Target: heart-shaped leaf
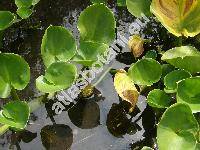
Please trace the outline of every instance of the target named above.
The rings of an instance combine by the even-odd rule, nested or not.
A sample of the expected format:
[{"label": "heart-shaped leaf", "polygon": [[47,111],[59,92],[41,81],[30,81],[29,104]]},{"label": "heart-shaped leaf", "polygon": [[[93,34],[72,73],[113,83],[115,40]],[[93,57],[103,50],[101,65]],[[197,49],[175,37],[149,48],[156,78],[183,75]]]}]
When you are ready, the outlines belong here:
[{"label": "heart-shaped leaf", "polygon": [[163,115],[157,129],[157,135],[158,145],[159,149],[164,150],[170,150],[174,149],[174,146],[176,146],[176,150],[181,150],[185,149],[190,150],[195,150],[197,142],[195,138],[195,136],[199,130],[199,126],[197,121],[193,115],[191,110],[189,106],[185,104],[175,104],[168,108]]},{"label": "heart-shaped leaf", "polygon": [[12,13],[9,11],[0,11],[0,21],[1,19],[0,24],[0,30],[3,30],[7,28],[13,24],[16,18],[16,16]]},{"label": "heart-shaped leaf", "polygon": [[32,5],[32,1],[34,0],[15,0],[15,4],[16,4],[18,8],[24,7],[28,7],[27,8],[31,6]]},{"label": "heart-shaped leaf", "polygon": [[152,0],[151,9],[152,12],[158,19],[167,30],[173,34],[177,36],[181,36],[183,35],[187,37],[189,36],[192,37],[200,33],[200,1],[198,0]]},{"label": "heart-shaped leaf", "polygon": [[143,15],[149,16],[151,15],[150,10],[151,1],[149,0],[126,0],[127,7],[130,13],[136,17],[141,17]]},{"label": "heart-shaped leaf", "polygon": [[192,77],[194,78],[189,78],[181,81],[181,82],[178,83],[177,92],[177,102],[182,103],[187,103],[195,114],[195,112],[200,112],[200,77]]},{"label": "heart-shaped leaf", "polygon": [[75,80],[77,75],[77,70],[75,65],[64,62],[58,62],[51,64],[47,69],[45,75],[46,76],[41,76],[36,79],[36,86],[41,92],[48,93],[53,93],[59,91],[60,91],[67,88],[71,86]]},{"label": "heart-shaped leaf", "polygon": [[4,104],[2,111],[1,109],[0,118],[0,123],[8,125],[13,128],[19,129],[23,129],[27,126],[26,125],[29,118],[30,113],[30,109],[27,103],[26,102],[18,101],[15,101],[8,103],[5,105]]},{"label": "heart-shaped leaf", "polygon": [[5,98],[9,95],[11,88],[12,87],[13,87],[18,90],[21,90],[25,88],[29,82],[30,78],[30,70],[29,66],[25,60],[21,57],[19,55],[6,53],[0,53],[0,69],[1,67],[0,76],[0,86],[1,84],[0,91],[0,96],[1,98]]},{"label": "heart-shaped leaf", "polygon": [[60,61],[68,62],[75,54],[76,52],[76,45],[75,40],[72,35],[68,30],[63,27],[59,26],[49,26],[46,30],[42,40],[41,51],[42,56],[44,63],[46,67],[50,66],[51,64],[59,60]]},{"label": "heart-shaped leaf", "polygon": [[178,47],[171,49],[164,53],[161,59],[165,61],[166,61],[172,65],[181,69],[184,69],[192,73],[200,72],[200,65],[196,65],[199,64],[200,64],[200,53],[196,48],[189,46],[181,46],[183,47]]},{"label": "heart-shaped leaf", "polygon": [[140,60],[134,64],[129,68],[128,73],[129,77],[133,80],[135,84],[142,85],[151,85],[159,81],[162,73],[161,65],[155,60],[149,58],[145,58]]},{"label": "heart-shaped leaf", "polygon": [[156,89],[152,91],[148,94],[147,101],[150,106],[158,108],[166,108],[170,106],[171,100],[170,96],[165,93],[164,91],[157,89]]},{"label": "heart-shaped leaf", "polygon": [[114,81],[114,85],[117,92],[122,99],[127,101],[132,104],[133,107],[135,107],[136,103],[137,103],[139,95],[139,93],[136,88],[132,80],[130,79],[125,70],[119,70],[115,75]]},{"label": "heart-shaped leaf", "polygon": [[25,7],[22,7],[17,9],[17,14],[23,19],[27,19],[29,16],[30,18],[30,16],[33,12],[33,10],[29,8]]},{"label": "heart-shaped leaf", "polygon": [[166,75],[164,79],[164,83],[166,87],[165,90],[167,93],[175,93],[177,89],[177,82],[184,79],[191,77],[191,74],[189,72],[182,70],[177,70],[173,71]]},{"label": "heart-shaped leaf", "polygon": [[81,14],[79,18],[78,24],[78,28],[80,32],[81,41],[88,41],[107,44],[111,44],[115,38],[115,29],[116,25],[114,16],[111,10],[108,8],[103,4],[94,4],[85,9]]}]

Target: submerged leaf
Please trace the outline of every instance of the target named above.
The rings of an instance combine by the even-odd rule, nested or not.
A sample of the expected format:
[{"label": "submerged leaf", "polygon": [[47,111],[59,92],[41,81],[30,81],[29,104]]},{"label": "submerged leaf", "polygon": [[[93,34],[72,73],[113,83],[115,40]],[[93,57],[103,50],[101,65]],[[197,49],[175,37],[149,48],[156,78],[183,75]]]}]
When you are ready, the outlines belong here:
[{"label": "submerged leaf", "polygon": [[42,40],[41,51],[42,56],[44,63],[46,67],[50,66],[51,64],[57,61],[61,61],[66,62],[70,60],[76,53],[76,45],[75,40],[72,35],[66,28],[59,26],[49,26],[46,30]]},{"label": "submerged leaf", "polygon": [[132,52],[134,56],[135,58],[136,56],[136,58],[141,56],[142,55],[144,51],[144,46],[143,48],[144,41],[140,36],[136,35],[132,36],[133,37],[129,40],[128,44],[129,48]]},{"label": "submerged leaf", "polygon": [[164,53],[161,59],[165,61],[166,61],[172,65],[181,69],[184,69],[192,73],[200,72],[200,65],[196,65],[199,64],[200,64],[200,52],[195,48],[191,46],[180,46],[182,47],[177,47],[169,50]]},{"label": "submerged leaf", "polygon": [[159,149],[164,150],[169,150],[174,149],[175,144],[176,146],[176,150],[181,150],[185,149],[190,150],[195,150],[196,145],[197,143],[197,139],[196,141],[195,136],[199,130],[199,126],[197,121],[193,115],[191,110],[189,106],[185,104],[175,104],[168,108],[163,115],[157,129],[157,137],[158,145]]},{"label": "submerged leaf", "polygon": [[139,94],[139,93],[136,88],[133,81],[130,79],[125,70],[119,70],[115,75],[114,81],[114,85],[117,92],[122,99],[127,101],[128,102],[132,104],[133,108],[134,108],[138,100]]},{"label": "submerged leaf", "polygon": [[195,112],[200,112],[200,77],[193,77],[191,78],[190,78],[183,80],[182,81],[178,83],[177,92],[177,102],[180,103],[187,103],[195,114]]},{"label": "submerged leaf", "polygon": [[16,16],[12,13],[9,11],[0,11],[0,30],[3,30],[7,28],[13,24],[16,18]]},{"label": "submerged leaf", "polygon": [[152,12],[158,19],[167,29],[168,31],[177,36],[181,36],[183,35],[187,37],[189,36],[192,37],[200,33],[200,1],[198,0],[152,0],[151,9]]},{"label": "submerged leaf", "polygon": [[1,84],[0,91],[0,97],[5,98],[9,95],[11,88],[12,87],[14,87],[16,89],[21,90],[25,88],[29,82],[30,78],[30,70],[29,66],[25,60],[20,56],[15,54],[5,53],[0,53],[0,69],[1,67],[0,76],[0,86]]},{"label": "submerged leaf", "polygon": [[27,103],[26,102],[18,101],[13,101],[3,106],[3,109],[1,110],[0,117],[0,123],[8,125],[13,128],[20,129],[24,129],[26,126],[27,122],[29,118],[30,113],[30,109]]},{"label": "submerged leaf", "polygon": [[62,124],[56,124],[52,125],[49,125],[45,126],[41,129],[41,133],[40,133],[43,146],[48,150],[66,150],[70,149],[71,146],[73,142],[73,134],[72,130],[69,126]]}]

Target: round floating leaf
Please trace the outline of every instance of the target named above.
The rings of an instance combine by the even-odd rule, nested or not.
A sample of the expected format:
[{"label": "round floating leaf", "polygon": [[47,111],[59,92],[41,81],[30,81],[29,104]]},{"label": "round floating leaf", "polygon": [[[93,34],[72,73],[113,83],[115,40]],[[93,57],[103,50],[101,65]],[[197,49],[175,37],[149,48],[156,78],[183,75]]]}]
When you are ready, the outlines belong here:
[{"label": "round floating leaf", "polygon": [[158,108],[166,108],[170,106],[171,99],[169,95],[167,95],[164,91],[157,89],[156,89],[152,91],[148,94],[147,101],[150,106]]},{"label": "round floating leaf", "polygon": [[162,59],[162,60],[166,61],[172,65],[181,69],[184,69],[192,73],[200,72],[200,65],[196,65],[199,64],[200,64],[200,53],[196,48],[189,46],[183,46],[181,47],[177,47],[169,50],[163,54]]},{"label": "round floating leaf", "polygon": [[52,93],[63,90],[71,86],[75,80],[77,74],[77,70],[75,65],[66,63],[64,62],[57,62],[48,67],[46,71],[45,76],[41,76],[36,79],[36,86],[41,92],[48,93]]},{"label": "round floating leaf", "polygon": [[136,88],[132,80],[130,79],[125,70],[119,70],[115,75],[114,81],[114,85],[117,92],[122,99],[127,101],[132,104],[133,107],[135,107],[136,103],[137,103],[139,95],[139,93]]},{"label": "round floating leaf", "polygon": [[191,77],[191,74],[189,72],[182,70],[176,70],[172,72],[171,72],[165,76],[164,81],[165,87],[166,85],[165,91],[168,93],[175,93],[177,89],[177,82],[184,79]]},{"label": "round floating leaf", "polygon": [[163,64],[162,67],[162,76],[161,77],[163,81],[164,79],[164,77],[169,73],[175,70],[174,66],[173,66],[169,64]]},{"label": "round floating leaf", "polygon": [[29,16],[33,13],[32,9],[30,9],[26,7],[22,7],[17,9],[17,14],[23,19],[27,19],[29,17],[31,17]]},{"label": "round floating leaf", "polygon": [[194,78],[189,78],[181,81],[181,82],[178,83],[177,92],[177,102],[182,103],[187,103],[195,114],[195,112],[200,112],[200,77],[192,77]]},{"label": "round floating leaf", "polygon": [[12,101],[14,102],[7,103],[3,108],[1,111],[0,116],[0,123],[8,125],[11,127],[18,129],[24,129],[26,126],[28,119],[29,119],[30,111],[28,104],[26,102],[18,101]]},{"label": "round floating leaf", "polygon": [[0,53],[0,65],[1,69],[0,76],[0,86],[1,84],[0,91],[0,97],[5,98],[9,95],[11,87],[13,87],[18,90],[21,90],[25,88],[29,82],[30,78],[30,70],[29,66],[25,60],[21,57],[19,55],[6,53]]},{"label": "round floating leaf", "polygon": [[108,8],[103,4],[94,4],[85,9],[81,14],[78,23],[78,28],[80,32],[81,40],[82,41],[90,41],[94,42],[107,44],[109,45],[115,38],[115,27],[116,25],[114,16],[110,9]]},{"label": "round floating leaf", "polygon": [[[88,65],[91,66],[94,62],[98,60],[98,56],[102,55],[108,50],[109,46],[105,44],[101,43],[93,42],[83,42],[83,40],[80,44],[80,50],[78,52],[79,57],[80,55],[79,63],[83,63],[80,60],[84,61],[83,64],[86,65],[85,61],[86,62],[90,64]],[[75,61],[74,59],[73,61]]]},{"label": "round floating leaf", "polygon": [[1,19],[0,24],[0,30],[3,30],[7,28],[13,24],[16,18],[14,14],[9,11],[0,11],[0,21]]},{"label": "round floating leaf", "polygon": [[141,17],[143,15],[149,16],[151,15],[150,11],[150,7],[151,1],[149,0],[126,0],[127,7],[130,13],[136,17]]},{"label": "round floating leaf", "polygon": [[189,36],[193,37],[198,34],[200,33],[200,1],[198,0],[152,0],[151,9],[152,12],[158,19],[167,30],[173,34],[177,36],[181,36],[183,35],[187,37]]},{"label": "round floating leaf", "polygon": [[15,4],[16,4],[18,8],[24,7],[28,7],[27,8],[31,6],[32,5],[32,1],[34,0],[15,0]]},{"label": "round floating leaf", "polygon": [[197,121],[195,119],[189,106],[185,104],[175,104],[168,108],[166,111],[163,115],[157,129],[157,135],[158,145],[159,149],[164,150],[170,150],[174,149],[174,146],[176,146],[176,150],[181,150],[185,149],[190,150],[195,150],[195,149],[197,142],[195,138],[195,136],[199,130],[199,126]]},{"label": "round floating leaf", "polygon": [[50,66],[50,65],[58,60],[61,61],[68,61],[75,55],[76,51],[76,45],[75,40],[72,35],[68,30],[63,27],[59,26],[49,26],[46,30],[42,40],[41,51],[42,56],[44,63],[46,67]]},{"label": "round floating leaf", "polygon": [[152,59],[146,58],[145,58],[132,65],[129,69],[128,73],[129,77],[133,80],[135,84],[142,85],[152,85],[154,83],[158,82],[161,76],[162,72],[161,65],[156,61]]},{"label": "round floating leaf", "polygon": [[48,150],[52,149],[55,150],[66,150],[70,149],[71,146],[73,142],[73,134],[72,130],[69,126],[61,124],[56,124],[52,125],[48,125],[42,128],[40,133],[43,146]]}]

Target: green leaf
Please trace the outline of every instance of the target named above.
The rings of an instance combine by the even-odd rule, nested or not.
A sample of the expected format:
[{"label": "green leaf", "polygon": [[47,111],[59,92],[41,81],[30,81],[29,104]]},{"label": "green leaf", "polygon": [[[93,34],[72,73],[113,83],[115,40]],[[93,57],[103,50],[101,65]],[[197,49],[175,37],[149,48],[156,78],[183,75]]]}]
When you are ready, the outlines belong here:
[{"label": "green leaf", "polygon": [[46,71],[45,76],[41,76],[36,79],[36,85],[37,89],[41,91],[41,92],[48,93],[52,93],[63,90],[70,87],[72,85],[76,78],[77,74],[77,70],[75,65],[64,62],[57,62],[48,67]]},{"label": "green leaf", "polygon": [[156,60],[157,56],[157,52],[154,50],[150,50],[149,52],[148,50],[145,56],[145,58],[151,58]]},{"label": "green leaf", "polygon": [[149,0],[126,0],[126,4],[129,12],[136,17],[141,17],[142,15],[142,14],[146,16],[150,16],[151,15],[150,11],[150,7],[151,1]]},{"label": "green leaf", "polygon": [[1,98],[5,98],[9,95],[11,87],[13,87],[18,90],[21,90],[25,88],[29,82],[30,78],[30,70],[29,66],[25,60],[20,56],[15,54],[4,53],[0,53],[0,65],[1,69],[0,76],[0,86],[1,84],[0,91],[0,96]]},{"label": "green leaf", "polygon": [[114,86],[117,92],[122,99],[130,103],[132,106],[134,108],[138,100],[139,94],[139,93],[134,84],[134,83],[127,74],[125,70],[121,69],[123,70],[119,70],[115,75],[114,80]]},{"label": "green leaf", "polygon": [[30,16],[33,12],[33,10],[26,7],[22,7],[17,9],[17,14],[23,19],[27,19],[29,16],[30,18]]},{"label": "green leaf", "polygon": [[128,73],[129,77],[133,80],[135,84],[142,85],[152,85],[154,83],[158,82],[160,79],[162,72],[161,66],[158,62],[154,60],[149,58],[145,58],[140,60],[136,63],[132,65],[129,69]]},{"label": "green leaf", "polygon": [[168,93],[175,93],[177,89],[177,82],[184,79],[191,77],[191,74],[189,72],[182,70],[176,70],[172,72],[171,72],[165,76],[164,81],[164,85],[166,86],[165,91]]},{"label": "green leaf", "polygon": [[117,0],[117,5],[120,6],[126,6],[126,0]]},{"label": "green leaf", "polygon": [[192,77],[194,78],[189,78],[181,81],[181,82],[178,83],[177,94],[177,102],[180,103],[187,103],[195,114],[195,112],[200,112],[200,77]]},{"label": "green leaf", "polygon": [[181,150],[185,149],[190,150],[195,150],[196,145],[197,141],[196,142],[195,136],[199,130],[199,126],[197,121],[193,115],[191,110],[189,106],[185,104],[175,104],[168,108],[163,115],[157,129],[157,137],[158,145],[159,149],[164,150],[170,150],[174,149],[174,145],[176,148],[176,150]]},{"label": "green leaf", "polygon": [[170,96],[168,95],[163,91],[158,89],[155,89],[149,93],[147,99],[148,104],[153,107],[160,108],[166,108],[170,106],[171,100]]},{"label": "green leaf", "polygon": [[103,4],[94,4],[85,9],[81,14],[78,21],[78,28],[80,32],[81,41],[95,42],[100,43],[108,44],[108,45],[112,43],[115,38],[115,29],[116,25],[114,16],[110,9],[108,8]]},{"label": "green leaf", "polygon": [[[88,41],[86,42],[82,41],[80,44],[80,51],[79,49],[78,54],[80,59],[77,60],[80,60],[76,62],[80,62],[79,63],[87,66],[91,66],[94,62],[98,60],[98,56],[102,55],[108,50],[109,46],[105,44],[101,43],[93,42],[90,41],[89,43]],[[74,59],[73,61],[75,61]]]},{"label": "green leaf", "polygon": [[27,8],[31,6],[32,4],[32,0],[15,0],[15,4],[16,4],[18,8],[24,7],[28,7]]},{"label": "green leaf", "polygon": [[59,26],[49,26],[46,30],[42,40],[41,51],[42,56],[44,63],[46,67],[50,66],[51,64],[59,60],[60,61],[68,62],[76,53],[76,45],[75,40],[72,35],[68,30],[63,27]]},{"label": "green leaf", "polygon": [[158,19],[167,30],[176,36],[180,36],[185,35],[183,36],[189,37],[187,36],[193,37],[198,34],[200,33],[200,1],[198,0],[152,0],[151,9],[152,12]]},{"label": "green leaf", "polygon": [[89,0],[93,3],[104,3],[108,0]]},{"label": "green leaf", "polygon": [[4,104],[2,111],[1,109],[0,118],[0,123],[8,125],[13,128],[20,129],[24,129],[26,126],[28,119],[29,119],[30,111],[28,104],[26,102],[18,101],[14,101],[9,103],[8,102],[5,106]]},{"label": "green leaf", "polygon": [[195,48],[191,46],[181,46],[183,47],[178,47],[171,49],[164,53],[161,59],[169,63],[174,66],[179,68],[182,69],[189,71],[191,73],[193,73],[200,72],[200,65],[196,65],[199,64],[200,64],[200,52]]},{"label": "green leaf", "polygon": [[7,28],[13,24],[16,18],[16,16],[12,13],[9,11],[0,11],[0,21],[1,19],[0,24],[0,30],[3,30]]},{"label": "green leaf", "polygon": [[40,0],[32,0],[32,5],[36,5]]},{"label": "green leaf", "polygon": [[169,73],[173,71],[174,71],[175,68],[173,68],[175,67],[169,64],[163,64],[162,67],[162,77],[161,77],[163,81],[164,79],[164,77]]}]

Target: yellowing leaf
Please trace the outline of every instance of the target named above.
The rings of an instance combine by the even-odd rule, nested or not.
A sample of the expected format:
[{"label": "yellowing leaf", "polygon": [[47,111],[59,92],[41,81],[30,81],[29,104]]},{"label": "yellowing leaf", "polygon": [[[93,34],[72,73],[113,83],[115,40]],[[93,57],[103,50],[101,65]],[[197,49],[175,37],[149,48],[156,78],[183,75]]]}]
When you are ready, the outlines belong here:
[{"label": "yellowing leaf", "polygon": [[143,54],[144,50],[143,46],[144,42],[144,41],[140,36],[136,35],[132,36],[133,37],[129,40],[128,44],[129,48],[133,54],[135,58],[136,57],[139,57]]},{"label": "yellowing leaf", "polygon": [[151,9],[152,12],[165,27],[167,30],[176,36],[180,36],[185,35],[183,36],[189,37],[187,36],[193,37],[198,34],[200,33],[200,0],[152,0]]},{"label": "yellowing leaf", "polygon": [[139,95],[139,93],[136,88],[132,80],[130,79],[125,70],[119,70],[116,74],[114,80],[114,85],[117,92],[121,98],[129,102],[134,108],[136,104],[137,103]]}]

